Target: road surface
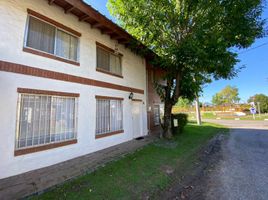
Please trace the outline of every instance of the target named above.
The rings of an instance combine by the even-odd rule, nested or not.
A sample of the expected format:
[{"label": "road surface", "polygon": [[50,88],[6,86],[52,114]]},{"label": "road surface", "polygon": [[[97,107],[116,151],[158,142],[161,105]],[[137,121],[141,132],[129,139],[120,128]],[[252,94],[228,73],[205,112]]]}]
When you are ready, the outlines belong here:
[{"label": "road surface", "polygon": [[245,120],[205,120],[205,121],[214,123],[221,124],[228,127],[232,128],[236,128],[251,129],[251,128],[256,129],[267,129],[268,131],[268,121],[261,121],[255,120],[257,121]]},{"label": "road surface", "polygon": [[208,120],[208,121],[231,127],[231,130],[229,138],[222,146],[222,158],[209,175],[207,182],[207,188],[204,196],[206,200],[268,200],[268,121],[247,121],[217,120]]}]

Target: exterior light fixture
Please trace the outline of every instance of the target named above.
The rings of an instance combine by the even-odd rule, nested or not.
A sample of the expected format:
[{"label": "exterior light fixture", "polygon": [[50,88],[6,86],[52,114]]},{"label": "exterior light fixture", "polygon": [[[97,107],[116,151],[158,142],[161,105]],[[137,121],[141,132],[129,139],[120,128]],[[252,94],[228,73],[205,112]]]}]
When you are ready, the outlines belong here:
[{"label": "exterior light fixture", "polygon": [[134,96],[133,92],[131,92],[129,96],[129,99],[132,100]]}]

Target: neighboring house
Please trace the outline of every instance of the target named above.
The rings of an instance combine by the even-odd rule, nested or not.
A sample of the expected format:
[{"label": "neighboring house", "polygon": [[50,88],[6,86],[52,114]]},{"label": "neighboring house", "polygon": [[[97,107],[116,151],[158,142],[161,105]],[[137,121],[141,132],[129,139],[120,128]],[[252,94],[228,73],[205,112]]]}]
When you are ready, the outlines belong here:
[{"label": "neighboring house", "polygon": [[160,125],[164,115],[164,104],[161,100],[154,87],[155,82],[165,85],[165,82],[163,82],[162,77],[164,73],[162,70],[158,69],[156,70],[152,65],[147,62],[147,73],[148,95],[148,100],[147,104],[148,104],[147,108],[148,114],[148,125],[150,133],[154,134],[158,134],[161,130],[161,126]]},{"label": "neighboring house", "polygon": [[159,129],[159,120],[161,104],[159,97],[154,92],[151,79],[157,71],[151,67],[147,55],[141,56],[136,53],[141,48],[147,48],[138,42],[136,46],[130,47],[129,43],[136,41],[133,37],[81,0],[6,0],[0,2],[0,90],[1,94],[0,121],[0,179],[16,175],[55,164],[90,153],[146,135]]}]

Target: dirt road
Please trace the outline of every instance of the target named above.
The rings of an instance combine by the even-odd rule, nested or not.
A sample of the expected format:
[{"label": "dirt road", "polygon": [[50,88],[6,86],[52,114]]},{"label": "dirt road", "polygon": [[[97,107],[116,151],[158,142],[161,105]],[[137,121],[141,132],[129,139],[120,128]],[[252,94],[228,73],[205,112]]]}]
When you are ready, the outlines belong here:
[{"label": "dirt road", "polygon": [[203,198],[207,200],[267,200],[268,198],[268,121],[246,121],[210,120],[210,122],[219,123],[231,127],[229,139],[223,144],[221,154],[222,154],[221,159],[216,165],[211,172],[208,173],[205,183]]}]

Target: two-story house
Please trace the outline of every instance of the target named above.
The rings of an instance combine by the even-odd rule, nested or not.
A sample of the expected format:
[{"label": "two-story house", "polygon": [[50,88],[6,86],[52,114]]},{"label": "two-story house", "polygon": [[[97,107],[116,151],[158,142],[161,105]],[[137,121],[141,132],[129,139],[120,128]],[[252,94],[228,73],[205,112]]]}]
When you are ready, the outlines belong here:
[{"label": "two-story house", "polygon": [[155,76],[155,69],[148,64],[148,58],[137,53],[139,48],[147,48],[139,43],[134,47],[129,44],[135,40],[132,36],[112,22],[81,0],[6,0],[0,2],[0,91],[1,95],[0,102],[0,179],[5,178],[48,166],[84,155],[146,135],[152,130],[159,128],[159,119],[161,107],[159,98],[153,90],[151,79]]}]

